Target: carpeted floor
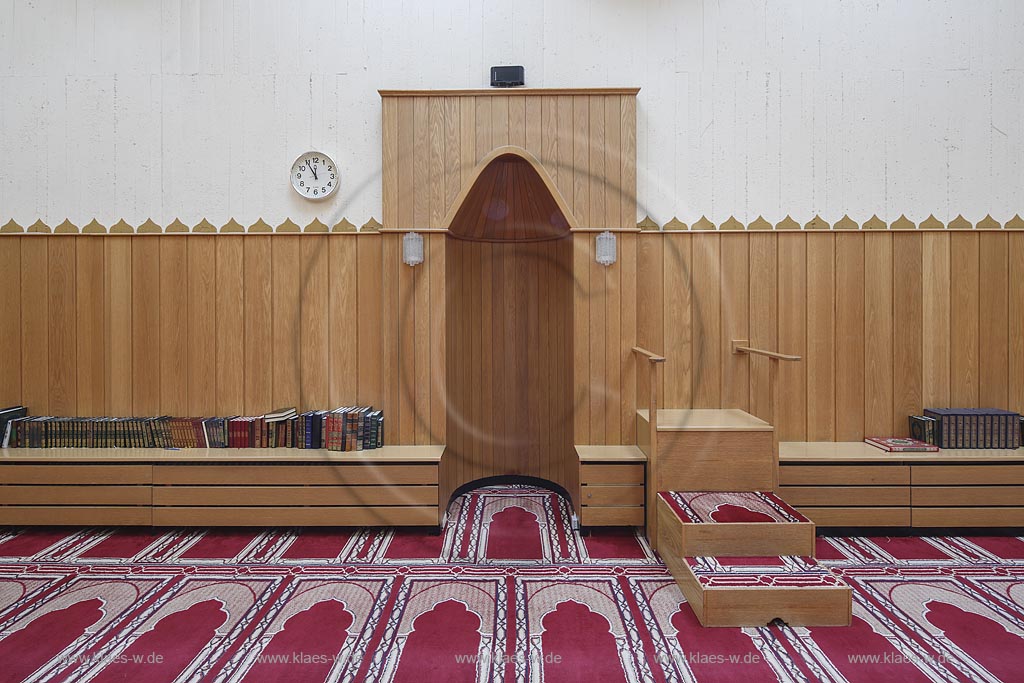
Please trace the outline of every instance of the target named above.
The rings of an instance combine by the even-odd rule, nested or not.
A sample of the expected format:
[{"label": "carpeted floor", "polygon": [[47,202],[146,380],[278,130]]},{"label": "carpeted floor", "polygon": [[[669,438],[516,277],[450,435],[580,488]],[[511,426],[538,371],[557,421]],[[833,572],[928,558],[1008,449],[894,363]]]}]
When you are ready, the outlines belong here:
[{"label": "carpeted floor", "polygon": [[582,537],[568,528],[568,508],[552,493],[528,487],[495,487],[466,494],[452,505],[444,533],[363,529],[245,530],[0,529],[0,681],[408,681],[744,681],[1024,681],[1024,540],[1016,538],[819,538],[818,557],[854,588],[854,624],[848,628],[701,629],[674,583],[643,540],[629,533],[601,531]]}]

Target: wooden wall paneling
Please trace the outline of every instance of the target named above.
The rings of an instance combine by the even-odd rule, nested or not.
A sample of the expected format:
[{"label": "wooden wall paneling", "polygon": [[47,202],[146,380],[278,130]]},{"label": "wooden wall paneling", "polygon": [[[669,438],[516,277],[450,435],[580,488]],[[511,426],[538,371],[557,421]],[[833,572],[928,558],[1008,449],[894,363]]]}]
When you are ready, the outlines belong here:
[{"label": "wooden wall paneling", "polygon": [[[637,339],[640,346],[655,353],[663,353],[667,350],[664,326],[664,269],[665,265],[663,233],[639,233],[638,240],[637,273]],[[650,394],[647,373],[637,372],[637,396],[641,398],[641,405],[646,404],[646,399]],[[660,388],[659,403],[664,406],[664,383]],[[674,362],[672,356],[666,356],[668,362]]]},{"label": "wooden wall paneling", "polygon": [[580,227],[591,227],[590,200],[590,147],[588,142],[590,135],[589,98],[585,96],[573,96],[573,117],[572,121],[573,141],[573,155],[571,168],[573,173],[572,209]]},{"label": "wooden wall paneling", "polygon": [[446,263],[445,236],[436,234],[428,236],[427,257],[430,262],[430,275],[428,307],[430,317],[429,354],[430,371],[429,375],[430,421],[427,443],[436,444],[444,444],[446,435],[446,338]]},{"label": "wooden wall paneling", "polygon": [[399,365],[398,379],[399,383],[398,408],[395,425],[397,429],[396,435],[400,444],[415,444],[416,414],[416,322],[415,277],[422,266],[410,267],[403,264],[398,270]]},{"label": "wooden wall paneling", "polygon": [[524,271],[528,266],[524,252],[514,244],[502,249],[504,260],[504,280],[503,285],[504,311],[503,322],[506,341],[504,352],[505,367],[504,378],[506,393],[502,403],[509,412],[504,422],[507,436],[511,436],[510,447],[506,452],[517,464],[511,471],[515,474],[525,474],[530,461],[525,436],[529,427],[529,414],[526,409],[524,393],[529,370],[524,365],[525,359],[522,352],[531,343],[526,329],[527,311],[523,305],[527,303]]},{"label": "wooden wall paneling", "polygon": [[591,294],[590,277],[590,254],[589,241],[593,237],[585,233],[572,234],[573,250],[573,276],[574,298],[573,302],[574,338],[573,360],[574,368],[574,439],[576,444],[591,444],[590,401],[590,307],[594,298]]},{"label": "wooden wall paneling", "polygon": [[749,384],[750,380],[749,359],[746,355],[731,353],[730,339],[750,339],[749,316],[749,235],[740,232],[722,233],[721,270],[721,286],[722,364],[721,391],[723,407],[750,410]]},{"label": "wooden wall paneling", "polygon": [[[778,285],[777,270],[778,266],[777,235],[772,233],[755,233],[749,234],[749,341],[754,347],[781,351],[778,344]],[[749,402],[751,413],[774,425],[776,418],[772,413],[769,380],[769,359],[763,357],[748,355],[747,360],[750,375]]]},{"label": "wooden wall paneling", "polygon": [[[490,135],[491,139],[491,146],[484,153],[488,153],[493,149],[502,146],[512,144],[509,115],[510,109],[510,98],[506,96],[492,96],[490,100],[491,107],[490,111],[491,117]],[[516,141],[520,143],[520,131],[516,131]],[[478,145],[478,152],[481,152]],[[511,99],[520,99],[516,97]]]},{"label": "wooden wall paneling", "polygon": [[49,345],[48,240],[61,238],[31,236],[21,238],[21,275],[21,369],[22,402],[33,415],[49,415]]},{"label": "wooden wall paneling", "polygon": [[539,391],[543,381],[551,382],[550,375],[541,378],[541,373],[553,365],[550,359],[543,356],[543,338],[547,331],[540,328],[539,314],[540,308],[540,280],[544,275],[542,250],[549,244],[540,242],[516,244],[517,253],[516,281],[517,285],[517,310],[518,326],[521,330],[517,336],[523,343],[517,350],[517,367],[520,391],[517,406],[521,406],[525,424],[523,434],[529,434],[527,472],[544,477],[555,477],[552,468],[558,461],[547,456],[551,453],[543,450],[546,435],[542,433],[540,407],[551,397],[545,392]]},{"label": "wooden wall paneling", "polygon": [[835,375],[834,352],[835,326],[835,272],[834,235],[825,233],[807,233],[807,336],[806,359],[807,395],[807,441],[826,441],[835,439]]},{"label": "wooden wall paneling", "polygon": [[189,297],[189,279],[187,245],[191,237],[164,236],[148,239],[159,244],[156,271],[159,275],[158,286],[159,300],[147,302],[149,306],[157,305],[156,319],[159,325],[159,408],[155,411],[140,414],[157,414],[184,415],[188,413],[189,405],[188,397],[189,361],[188,351],[190,334],[188,309]]},{"label": "wooden wall paneling", "polygon": [[187,237],[187,283],[186,287],[187,299],[187,363],[183,369],[187,371],[187,414],[209,416],[217,413],[217,327],[216,318],[217,310],[216,269],[217,265],[216,236],[194,236]]},{"label": "wooden wall paneling", "polygon": [[922,324],[924,332],[922,339],[923,354],[922,397],[924,407],[949,407],[951,403],[950,381],[951,369],[950,327],[951,323],[950,234],[946,232],[924,232],[922,236]]},{"label": "wooden wall paneling", "polygon": [[461,147],[461,115],[460,98],[448,97],[442,99],[444,135],[444,181],[441,217],[445,216],[461,190],[462,186],[461,170],[463,159]]},{"label": "wooden wall paneling", "polygon": [[[979,406],[1006,409],[1009,399],[1009,300],[1009,248],[1008,233],[992,232],[980,236],[979,243]],[[1018,309],[1014,315],[1023,315],[1024,311]]]},{"label": "wooden wall paneling", "polygon": [[[464,357],[462,346],[465,337],[460,333],[464,317],[461,313],[463,292],[462,269],[455,266],[462,262],[459,253],[463,245],[462,241],[445,237],[446,261],[445,278],[448,288],[445,319],[446,333],[446,400],[446,449],[441,461],[439,473],[439,495],[443,505],[461,477],[464,422],[461,414],[463,393],[462,386],[465,364],[458,361]],[[471,98],[463,98],[462,102],[472,103]]]},{"label": "wooden wall paneling", "polygon": [[272,294],[272,392],[271,406],[258,412],[265,412],[275,408],[293,407],[302,411],[300,365],[301,343],[300,321],[301,311],[298,304],[301,293],[302,267],[300,248],[305,237],[274,235],[271,246]]},{"label": "wooden wall paneling", "polygon": [[444,109],[441,97],[430,97],[428,101],[427,152],[427,173],[429,180],[427,191],[428,218],[426,225],[432,228],[440,228],[446,211],[445,172],[446,168],[445,157],[445,134]]},{"label": "wooden wall paneling", "polygon": [[[502,417],[500,393],[495,396],[495,392],[486,387],[508,387],[509,380],[497,367],[507,351],[505,344],[510,330],[503,328],[504,318],[501,314],[505,307],[504,278],[504,256],[510,249],[498,244],[475,244],[469,251],[479,262],[479,269],[473,268],[469,287],[479,293],[471,296],[473,317],[468,323],[476,328],[469,335],[472,346],[471,358],[479,358],[479,379],[481,386],[477,389],[471,389],[470,396],[479,396],[479,401],[473,409],[476,417],[473,424],[481,436],[474,449],[474,462],[482,473],[494,462],[499,461],[498,446],[495,442],[495,435],[504,434],[506,420]],[[500,457],[508,458],[516,456],[507,450]],[[502,355],[497,354],[495,343],[501,343]],[[503,277],[496,281],[495,273]],[[473,382],[478,380],[474,377],[468,380]]]},{"label": "wooden wall paneling", "polygon": [[[382,234],[371,233],[355,236],[357,253],[357,288],[356,315],[358,334],[357,351],[358,357],[357,364],[358,370],[357,401],[364,405],[379,405],[383,394],[381,357],[382,325],[380,301],[382,290]],[[397,424],[392,422],[391,437],[397,436]],[[410,443],[395,439],[391,443],[395,444]]]},{"label": "wooden wall paneling", "polygon": [[430,225],[430,200],[432,177],[432,169],[430,163],[430,112],[429,99],[424,97],[413,99],[413,133],[412,152],[413,184],[402,188],[404,192],[411,192],[413,199],[411,227],[417,228]]},{"label": "wooden wall paneling", "polygon": [[1008,308],[1013,312],[1009,317],[1009,352],[1008,356],[1009,374],[1009,392],[1008,409],[1024,415],[1024,316],[1019,315],[1024,308],[1024,233],[1014,232],[1008,236],[1008,248],[1010,264]]},{"label": "wooden wall paneling", "polygon": [[604,96],[588,96],[589,120],[589,134],[588,138],[589,154],[589,165],[586,169],[589,188],[588,222],[582,225],[589,227],[607,227],[605,200],[605,160],[608,146],[618,144],[606,139]]},{"label": "wooden wall paneling", "polygon": [[[415,413],[414,444],[426,444],[430,442],[431,411],[431,330],[432,304],[430,291],[431,273],[436,264],[426,259],[421,265],[412,268],[414,294],[415,322],[413,343],[415,347],[414,356],[415,369],[413,383]],[[423,249],[427,251],[427,238]]]},{"label": "wooden wall paneling", "polygon": [[133,372],[133,274],[133,237],[105,236],[103,242],[106,267],[104,297],[104,363],[106,371],[105,392],[106,405],[104,415],[123,416],[132,414]]},{"label": "wooden wall paneling", "polygon": [[[893,234],[887,231],[875,231],[865,234],[865,262],[864,281],[865,303],[864,332],[864,379],[865,393],[864,414],[865,436],[890,435],[893,423],[894,370],[893,365],[894,334],[893,303]],[[837,383],[837,391],[841,392],[842,383]]]},{"label": "wooden wall paneling", "polygon": [[607,399],[608,387],[605,348],[607,340],[606,329],[607,301],[608,297],[605,267],[599,264],[594,260],[596,248],[594,234],[586,234],[587,258],[589,272],[590,310],[589,318],[590,326],[588,334],[590,379],[589,383],[590,443],[597,444],[607,444],[606,414],[605,403]]},{"label": "wooden wall paneling", "polygon": [[75,290],[76,306],[77,343],[76,380],[78,391],[78,414],[84,416],[98,416],[106,413],[106,361],[103,311],[106,297],[106,262],[102,238],[96,237],[74,238],[77,242],[75,276],[77,283]]},{"label": "wooden wall paneling", "polygon": [[[531,152],[541,163],[550,175],[550,167],[544,163],[544,120],[542,106],[543,97],[535,96],[518,98],[524,100],[525,116],[525,133],[524,148]],[[514,122],[514,118],[510,109],[510,128]]]},{"label": "wooden wall paneling", "polygon": [[[357,281],[356,247],[358,239],[333,240],[331,246],[331,319],[332,377],[331,386],[332,404],[341,405],[354,402],[357,394],[357,355],[351,352],[355,345],[358,322],[355,318]],[[399,269],[408,268],[402,261],[402,234],[386,234],[382,236],[381,328],[381,405],[385,418],[385,442],[399,444],[400,362],[400,343],[402,316],[398,295]]]},{"label": "wooden wall paneling", "polygon": [[692,406],[693,378],[692,374],[691,313],[691,273],[692,269],[691,236],[684,232],[666,232],[663,236],[663,290],[664,349],[671,349],[671,360],[664,369],[665,395],[663,408],[687,408]]},{"label": "wooden wall paneling", "polygon": [[[299,292],[296,307],[299,312],[299,395],[300,410],[331,409],[338,406],[330,404],[329,380],[330,376],[329,297],[330,268],[329,235],[307,235],[300,240]],[[341,238],[348,241],[359,239],[346,236]]]},{"label": "wooden wall paneling", "polygon": [[401,188],[399,181],[399,170],[405,161],[400,157],[399,144],[399,105],[405,98],[382,98],[382,225],[387,228],[393,228],[400,227],[399,210],[399,195]]},{"label": "wooden wall paneling", "polygon": [[620,151],[621,169],[620,173],[622,192],[620,203],[621,218],[619,223],[624,227],[631,227],[637,219],[636,198],[636,97],[622,97],[620,103],[621,122],[620,127]]},{"label": "wooden wall paneling", "polygon": [[622,132],[621,97],[617,96],[603,96],[606,146],[605,155],[605,166],[602,174],[605,186],[604,197],[604,227],[632,227],[633,223],[623,223],[622,218],[622,198],[623,194],[622,181]]},{"label": "wooden wall paneling", "polygon": [[[396,211],[398,227],[405,228],[417,227],[415,223],[415,140],[416,136],[415,119],[415,100],[411,98],[398,98],[397,107],[398,126],[397,159],[397,186],[392,199],[392,204],[397,204]],[[391,175],[395,174],[389,167],[386,172]]]},{"label": "wooden wall paneling", "polygon": [[541,141],[538,159],[547,171],[553,183],[561,191],[559,161],[559,146],[560,138],[558,128],[558,99],[553,97],[534,98],[538,101],[541,113],[539,130]]},{"label": "wooden wall paneling", "polygon": [[778,233],[778,342],[780,351],[801,356],[802,361],[780,363],[778,379],[778,394],[780,398],[775,425],[781,441],[805,441],[807,430],[806,412],[807,408],[807,360],[806,353],[807,323],[807,235],[800,233]]},{"label": "wooden wall paneling", "polygon": [[[604,270],[606,297],[604,345],[605,349],[605,415],[601,418],[605,425],[605,444],[618,444],[622,442],[622,435],[620,415],[623,396],[621,379],[622,367],[622,350],[621,346],[622,332],[621,316],[622,302],[622,281],[623,262],[620,257],[612,266],[606,267],[595,264]],[[550,281],[559,274],[553,273],[546,281]],[[621,246],[617,244],[617,248],[621,255]]]},{"label": "wooden wall paneling", "polygon": [[[475,151],[475,159],[470,171],[497,145],[492,140],[492,132],[494,125],[492,117],[492,98],[486,97],[475,98],[475,133],[474,137]],[[464,174],[464,184],[467,178]]]},{"label": "wooden wall paneling", "polygon": [[[171,341],[161,341],[161,304],[161,253],[163,240],[175,240],[181,243],[182,237],[169,237],[134,236],[132,240],[131,298],[132,352],[132,415],[158,415],[163,411],[161,350],[171,347]],[[177,351],[185,337],[172,330],[173,339],[177,339],[174,355],[183,357]],[[180,296],[180,292],[173,288],[167,299]],[[183,279],[170,281],[175,289],[179,286]],[[168,411],[172,402],[175,397],[168,396]],[[173,267],[173,259],[168,259],[168,267]],[[168,312],[167,319],[172,319],[173,313]],[[185,321],[181,319],[179,324],[184,325]]]},{"label": "wooden wall paneling", "polygon": [[245,387],[244,366],[246,337],[245,332],[245,276],[243,236],[219,236],[215,240],[215,312],[214,316],[216,367],[216,415],[227,416],[242,414],[245,407]]},{"label": "wooden wall paneling", "polygon": [[893,384],[893,417],[892,434],[901,437],[909,436],[908,415],[920,414],[923,408],[923,305],[923,235],[919,233],[900,232],[892,234],[893,248]]},{"label": "wooden wall paneling", "polygon": [[[621,272],[620,281],[621,291],[619,352],[620,356],[620,388],[621,444],[635,444],[636,440],[637,360],[631,349],[637,344],[637,235],[622,232],[619,236]],[[575,342],[571,339],[567,343]]]},{"label": "wooden wall paneling", "polygon": [[950,233],[950,287],[951,297],[950,320],[950,399],[953,406],[966,407],[977,405],[979,398],[979,233],[965,231]]},{"label": "wooden wall paneling", "polygon": [[0,239],[0,289],[4,294],[0,299],[0,320],[5,321],[0,327],[0,405],[6,406],[21,404],[23,400],[22,393],[22,365],[21,326],[22,306],[21,283],[22,279],[21,256],[21,245],[25,238],[5,236]]},{"label": "wooden wall paneling", "polygon": [[526,117],[526,97],[520,97],[501,98],[507,103],[508,117],[508,144],[524,148],[527,148]]},{"label": "wooden wall paneling", "polygon": [[47,303],[48,309],[48,374],[49,412],[61,416],[77,415],[77,385],[76,358],[77,354],[76,297],[76,239],[47,238],[48,266]]},{"label": "wooden wall paneling", "polygon": [[[480,313],[480,328],[484,339],[489,342],[481,350],[483,361],[483,379],[495,387],[505,387],[508,392],[514,378],[508,374],[507,364],[494,362],[494,359],[503,359],[512,353],[513,342],[503,314],[513,296],[512,289],[506,290],[506,262],[514,262],[513,250],[495,245],[487,245],[480,248],[481,254],[485,254],[490,273],[480,281],[481,300],[486,293],[490,295],[491,305]],[[491,437],[507,435],[513,428],[515,416],[504,410],[495,409],[493,397],[488,404],[489,418],[482,426]],[[484,454],[497,462],[508,461],[515,456],[515,445],[502,438],[491,438],[484,445]]]},{"label": "wooden wall paneling", "polygon": [[[865,374],[866,362],[865,317],[865,292],[867,285],[865,270],[865,242],[875,236],[860,232],[835,234],[835,388],[835,439],[843,441],[861,441],[865,437]],[[875,397],[868,396],[867,400],[874,401]],[[814,235],[807,238],[813,241]]]},{"label": "wooden wall paneling", "polygon": [[573,171],[573,166],[575,159],[575,150],[576,132],[574,128],[574,98],[570,96],[557,96],[556,101],[555,127],[556,147],[556,184],[563,198],[576,218],[580,218],[576,208],[575,199],[575,175]]},{"label": "wooden wall paneling", "polygon": [[[717,233],[702,233],[693,233],[691,240],[693,269],[691,311],[692,315],[693,399],[695,408],[717,408],[723,406],[721,387],[723,350],[728,342],[724,339],[721,323],[721,235]],[[666,357],[667,362],[671,362],[672,353],[667,348],[661,350]],[[638,308],[642,305],[644,293],[641,289],[638,293]],[[638,375],[638,386],[645,373],[641,371]],[[639,238],[642,245],[647,236],[642,234]]]},{"label": "wooden wall paneling", "polygon": [[279,238],[266,236],[245,236],[244,241],[244,322],[245,335],[244,354],[244,413],[248,415],[261,414],[278,406],[273,406],[273,368],[267,365],[273,362],[274,339],[273,335],[276,322],[273,312],[273,286],[272,241]]}]

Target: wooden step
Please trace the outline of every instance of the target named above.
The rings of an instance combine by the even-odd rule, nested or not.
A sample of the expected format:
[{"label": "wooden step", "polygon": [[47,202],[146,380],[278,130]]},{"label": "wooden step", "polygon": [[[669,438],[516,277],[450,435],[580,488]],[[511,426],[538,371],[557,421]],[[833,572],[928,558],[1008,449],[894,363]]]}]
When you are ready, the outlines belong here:
[{"label": "wooden step", "polygon": [[658,492],[658,548],[682,557],[713,556],[759,556],[792,555],[813,557],[815,545],[815,524],[773,494],[766,492],[731,492],[707,491],[673,492]]},{"label": "wooden step", "polygon": [[732,558],[724,557],[682,557],[663,553],[663,557],[681,590],[701,624],[706,627],[758,627],[779,619],[791,626],[846,626],[850,624],[852,607],[852,591],[843,581],[809,557],[781,556]]}]

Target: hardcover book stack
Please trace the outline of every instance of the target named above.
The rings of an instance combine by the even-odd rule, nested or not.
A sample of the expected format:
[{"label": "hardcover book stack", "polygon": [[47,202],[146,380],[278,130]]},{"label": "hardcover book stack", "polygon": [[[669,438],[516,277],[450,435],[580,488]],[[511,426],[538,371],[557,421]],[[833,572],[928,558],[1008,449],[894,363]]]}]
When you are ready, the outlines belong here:
[{"label": "hardcover book stack", "polygon": [[923,416],[910,416],[910,430],[913,438],[944,448],[971,449],[1020,449],[1022,438],[1022,418],[1018,413],[997,409],[985,408],[981,409],[955,408],[933,409],[925,409]]},{"label": "hardcover book stack", "polygon": [[23,406],[0,411],[0,420],[9,415],[1,433],[4,448],[259,448],[292,448],[355,451],[379,448],[383,445],[384,416],[382,411],[367,407],[341,407],[332,411],[320,410],[297,413],[295,408],[280,409],[261,416],[201,417],[106,417],[68,418],[48,416],[27,417]]}]

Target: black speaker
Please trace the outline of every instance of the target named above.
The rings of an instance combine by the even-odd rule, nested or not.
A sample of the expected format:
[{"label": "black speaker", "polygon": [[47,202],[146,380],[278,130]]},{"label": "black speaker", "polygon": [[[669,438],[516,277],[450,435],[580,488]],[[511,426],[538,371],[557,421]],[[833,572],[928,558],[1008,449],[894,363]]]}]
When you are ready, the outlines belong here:
[{"label": "black speaker", "polygon": [[491,87],[512,87],[523,86],[525,82],[524,77],[524,66],[492,66],[490,72],[490,83]]}]

